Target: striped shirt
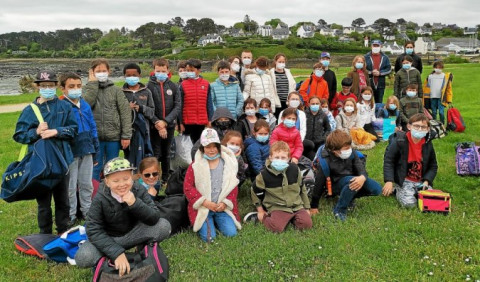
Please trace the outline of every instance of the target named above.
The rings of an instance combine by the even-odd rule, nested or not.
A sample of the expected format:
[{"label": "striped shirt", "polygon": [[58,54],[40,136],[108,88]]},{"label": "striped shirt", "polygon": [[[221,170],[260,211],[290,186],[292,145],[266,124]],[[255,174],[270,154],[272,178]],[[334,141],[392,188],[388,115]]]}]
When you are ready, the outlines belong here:
[{"label": "striped shirt", "polygon": [[[286,102],[288,94],[289,88],[289,82],[285,72],[282,73],[275,71],[276,85],[277,94],[281,102]],[[272,103],[274,102],[273,100]]]}]

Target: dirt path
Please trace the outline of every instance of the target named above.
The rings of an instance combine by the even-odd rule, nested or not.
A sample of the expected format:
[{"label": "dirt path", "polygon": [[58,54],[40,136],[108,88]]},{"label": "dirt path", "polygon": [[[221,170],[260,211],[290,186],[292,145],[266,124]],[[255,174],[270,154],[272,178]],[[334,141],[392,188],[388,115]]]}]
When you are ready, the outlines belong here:
[{"label": "dirt path", "polygon": [[26,106],[30,104],[31,103],[20,103],[22,104],[18,104],[4,105],[0,106],[0,114],[3,113],[8,113],[22,111]]}]

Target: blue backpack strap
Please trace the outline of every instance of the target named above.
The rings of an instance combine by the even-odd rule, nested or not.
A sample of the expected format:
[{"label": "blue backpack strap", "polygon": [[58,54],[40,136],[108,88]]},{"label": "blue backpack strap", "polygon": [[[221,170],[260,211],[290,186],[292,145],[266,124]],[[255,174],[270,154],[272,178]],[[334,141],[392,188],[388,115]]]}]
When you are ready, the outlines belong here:
[{"label": "blue backpack strap", "polygon": [[313,162],[315,167],[321,166],[320,167],[325,177],[330,177],[330,171],[329,166],[325,159],[321,156],[321,154],[324,149],[325,145],[321,145],[317,151],[317,153]]},{"label": "blue backpack strap", "polygon": [[299,115],[299,111],[297,108],[296,112],[297,116],[296,124],[295,122],[295,126],[300,132],[300,120]]}]

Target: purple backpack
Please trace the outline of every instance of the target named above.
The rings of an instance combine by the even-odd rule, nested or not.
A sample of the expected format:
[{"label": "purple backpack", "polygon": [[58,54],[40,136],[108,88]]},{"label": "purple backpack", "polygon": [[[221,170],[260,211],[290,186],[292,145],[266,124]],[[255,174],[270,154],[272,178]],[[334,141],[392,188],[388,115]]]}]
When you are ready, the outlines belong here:
[{"label": "purple backpack", "polygon": [[476,146],[474,142],[464,142],[462,143],[457,143],[456,148],[456,170],[457,174],[462,176],[471,175],[480,175],[480,147]]}]

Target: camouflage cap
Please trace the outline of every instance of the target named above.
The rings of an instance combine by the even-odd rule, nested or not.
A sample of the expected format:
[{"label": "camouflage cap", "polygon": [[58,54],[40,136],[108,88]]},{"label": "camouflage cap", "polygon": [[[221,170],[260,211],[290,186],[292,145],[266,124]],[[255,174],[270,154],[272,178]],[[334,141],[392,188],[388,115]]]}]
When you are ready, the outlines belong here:
[{"label": "camouflage cap", "polygon": [[111,174],[117,172],[137,169],[134,167],[132,167],[129,161],[123,158],[119,157],[118,157],[109,161],[105,164],[103,172],[104,172],[104,176],[110,175]]}]

